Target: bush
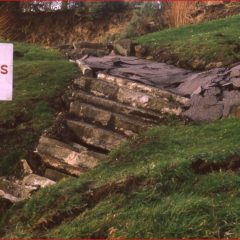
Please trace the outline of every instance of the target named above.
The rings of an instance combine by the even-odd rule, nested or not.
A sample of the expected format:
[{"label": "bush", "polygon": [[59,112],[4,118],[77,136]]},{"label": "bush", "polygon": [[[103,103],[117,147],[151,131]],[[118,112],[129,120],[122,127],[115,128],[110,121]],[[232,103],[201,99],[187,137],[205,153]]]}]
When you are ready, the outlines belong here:
[{"label": "bush", "polygon": [[81,16],[82,15],[86,16],[87,14],[90,19],[95,19],[103,17],[112,13],[113,12],[117,12],[122,11],[126,9],[128,5],[126,3],[122,2],[85,2],[87,3],[79,2],[81,3],[76,3],[75,8],[74,6],[76,14]]},{"label": "bush", "polygon": [[143,35],[147,33],[157,31],[163,28],[161,17],[160,19],[161,11],[160,5],[152,3],[148,3],[145,3],[141,4],[139,9],[135,9],[131,20],[125,31],[122,35],[121,38],[130,38]]}]

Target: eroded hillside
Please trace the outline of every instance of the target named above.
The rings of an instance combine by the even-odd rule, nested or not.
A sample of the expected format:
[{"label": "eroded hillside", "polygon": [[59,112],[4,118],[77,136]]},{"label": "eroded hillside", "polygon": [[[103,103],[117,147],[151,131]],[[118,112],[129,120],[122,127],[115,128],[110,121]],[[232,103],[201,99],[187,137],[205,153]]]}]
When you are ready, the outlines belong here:
[{"label": "eroded hillside", "polygon": [[57,46],[70,43],[83,41],[98,42],[105,42],[124,37],[134,37],[155,31],[171,27],[176,27],[188,24],[193,24],[234,15],[239,14],[240,10],[240,4],[235,2],[231,3],[223,3],[217,0],[215,4],[196,3],[192,4],[186,4],[186,2],[173,4],[173,6],[166,4],[162,8],[157,10],[153,7],[148,7],[142,6],[118,8],[101,11],[91,12],[87,12],[83,9],[74,9],[53,11],[19,12],[12,12],[11,8],[7,10],[0,6],[0,34],[4,39],[11,40],[25,41],[31,43],[35,43],[47,46]]},{"label": "eroded hillside", "polygon": [[[207,75],[207,87],[198,86],[193,92],[184,92],[180,99],[171,93],[145,85],[141,86],[120,77],[100,79],[98,73],[99,69],[103,71],[106,62],[96,64],[96,57],[93,56],[95,67],[80,66],[87,63],[87,57],[76,62],[88,76],[80,76],[71,83],[63,101],[59,101],[58,95],[68,85],[68,79],[74,75],[75,67],[66,61],[54,51],[38,49],[32,46],[20,45],[17,62],[16,101],[9,105],[3,105],[3,112],[13,126],[3,125],[3,136],[11,136],[9,129],[18,136],[22,133],[21,138],[10,138],[6,145],[10,149],[4,156],[14,159],[11,153],[19,147],[12,140],[18,139],[18,144],[30,143],[36,145],[41,132],[53,123],[56,101],[59,111],[70,110],[66,113],[67,125],[73,132],[69,135],[56,135],[56,133],[66,133],[66,125],[54,125],[59,121],[54,122],[50,131],[46,131],[39,142],[38,151],[50,169],[60,165],[61,180],[53,186],[49,186],[34,193],[30,199],[16,203],[0,216],[0,237],[12,238],[164,238],[236,238],[240,236],[239,221],[239,174],[240,160],[239,137],[240,133],[239,108],[239,96],[236,104],[237,114],[209,123],[199,124],[169,115],[162,119],[163,109],[170,109],[176,105],[183,106],[179,100],[191,97],[206,98],[205,103],[216,105],[216,100],[223,100],[227,92],[234,93],[239,92],[239,76],[240,72],[238,67],[217,68],[214,75]],[[237,44],[239,15],[223,20],[159,32],[137,39],[137,41],[153,50],[161,46],[168,47],[176,54],[174,64],[185,60],[186,55],[193,61],[195,57],[204,62],[207,55],[208,64],[214,61],[222,62],[223,50],[229,49],[227,61],[220,66],[238,62],[238,51],[235,47]],[[114,76],[115,67],[119,67],[126,78],[136,79],[137,71],[130,72],[127,65],[135,64],[141,70],[148,70],[148,76],[153,76],[159,63],[143,63],[135,58],[110,56],[112,63],[105,70]],[[107,156],[101,156],[94,167],[83,167],[86,163],[79,152],[83,149],[79,144],[84,144],[84,154],[87,147],[102,154],[111,153]],[[74,160],[80,160],[81,171],[66,178],[66,165],[80,164]],[[182,83],[175,75],[176,84],[170,85],[165,82],[169,90],[180,87]],[[181,74],[183,82],[189,71],[178,69],[177,76]],[[154,127],[145,131],[137,131],[143,128],[146,121]],[[147,56],[152,59],[152,52],[147,52]],[[216,75],[220,78],[220,82],[214,81]],[[91,158],[88,166],[95,164]],[[199,51],[202,42],[205,47]],[[11,120],[12,112],[17,113]],[[219,55],[215,53],[216,49],[220,51]],[[209,101],[208,94],[213,94]],[[124,136],[125,141],[119,145]],[[202,74],[195,74],[201,78]],[[166,78],[162,76],[159,81]],[[4,160],[8,165],[10,161]]]}]

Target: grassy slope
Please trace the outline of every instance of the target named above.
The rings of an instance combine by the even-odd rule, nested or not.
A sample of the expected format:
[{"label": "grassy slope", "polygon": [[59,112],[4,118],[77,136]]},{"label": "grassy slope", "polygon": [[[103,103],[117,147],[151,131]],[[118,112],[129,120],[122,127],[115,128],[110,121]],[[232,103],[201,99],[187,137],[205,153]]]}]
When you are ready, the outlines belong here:
[{"label": "grassy slope", "polygon": [[[156,59],[165,60],[166,55],[173,55],[173,63],[188,67],[194,67],[194,61],[200,59],[202,63],[200,67],[204,68],[210,63],[222,62],[224,66],[240,60],[240,30],[239,25],[240,19],[240,15],[229,17],[224,19],[216,20],[200,24],[190,25],[175,29],[165,30],[145,35],[135,40],[139,43],[145,45],[153,49],[152,54],[154,54]],[[170,54],[164,54],[163,49]],[[159,52],[161,52],[159,56],[157,56]]]},{"label": "grassy slope", "polygon": [[29,155],[39,135],[52,121],[56,111],[54,107],[54,100],[63,90],[69,81],[73,77],[75,69],[74,66],[64,59],[60,54],[55,51],[47,50],[31,45],[20,43],[15,43],[15,50],[25,55],[22,57],[17,57],[14,62],[14,100],[11,102],[0,102],[0,137],[0,175],[3,175],[13,173],[15,169],[15,163],[21,158],[29,158]]},{"label": "grassy slope", "polygon": [[[78,237],[84,238],[89,237],[138,237],[240,237],[240,220],[239,201],[240,191],[239,187],[240,177],[238,172],[230,171],[218,171],[201,174],[195,173],[191,166],[193,160],[202,159],[212,163],[220,163],[239,153],[240,120],[236,119],[229,119],[209,124],[184,126],[164,126],[150,130],[131,143],[127,143],[111,154],[110,158],[100,166],[79,178],[66,180],[52,187],[44,189],[35,194],[31,200],[10,210],[7,218],[2,218],[1,229],[6,229],[6,237],[59,237],[63,238]],[[139,183],[133,184],[127,183],[126,187],[116,191],[116,182],[123,181],[130,177]],[[89,195],[93,198],[86,197],[93,185],[98,187],[105,186],[102,191],[94,191]],[[106,184],[112,183],[112,191],[107,191]]]},{"label": "grassy slope", "polygon": [[[221,164],[240,152],[239,142],[240,130],[240,119],[229,119],[208,124],[183,126],[175,125],[164,126],[150,130],[132,142],[124,144],[98,167],[76,179],[70,179],[60,182],[55,186],[44,189],[36,193],[30,200],[15,206],[4,216],[0,216],[0,229],[5,233],[4,237],[82,237],[136,237],[140,238],[149,237],[240,237],[240,220],[239,201],[240,191],[239,187],[240,179],[238,172],[228,170],[212,171],[201,174],[196,173],[191,166],[193,161],[197,159],[202,159],[210,163]],[[220,20],[194,26],[189,26],[174,30],[163,31],[145,36],[139,39],[140,43],[148,44],[153,47],[160,46],[168,47],[178,55],[180,59],[188,59],[193,60],[196,56],[204,59],[208,62],[215,61],[222,61],[226,64],[236,61],[239,56],[232,52],[240,35],[237,27],[240,17],[236,16],[225,20]],[[125,187],[119,187],[119,181]],[[133,178],[133,182],[128,180]]]}]

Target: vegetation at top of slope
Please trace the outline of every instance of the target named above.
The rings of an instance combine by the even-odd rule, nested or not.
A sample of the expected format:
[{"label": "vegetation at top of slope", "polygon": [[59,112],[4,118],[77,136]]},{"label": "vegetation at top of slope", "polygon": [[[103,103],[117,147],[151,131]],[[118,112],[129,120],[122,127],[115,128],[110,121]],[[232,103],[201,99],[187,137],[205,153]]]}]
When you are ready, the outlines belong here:
[{"label": "vegetation at top of slope", "polygon": [[15,49],[14,70],[14,94],[12,102],[0,102],[0,136],[0,175],[5,175],[13,173],[19,159],[24,158],[31,158],[31,154],[34,146],[39,136],[44,129],[49,126],[54,117],[56,111],[56,107],[61,107],[61,102],[59,97],[68,83],[73,77],[76,71],[75,67],[66,60],[56,51],[48,49],[44,49],[36,46],[22,43],[13,44]]},{"label": "vegetation at top of slope", "polygon": [[240,123],[239,119],[228,119],[208,124],[183,126],[163,126],[150,130],[128,143],[124,144],[110,155],[101,165],[78,178],[66,179],[54,186],[43,189],[36,193],[29,201],[16,205],[1,219],[0,224],[4,237],[12,238],[35,237],[74,238],[122,237],[137,238],[169,238],[240,237],[239,189],[240,177],[238,172],[240,164],[240,150],[239,145]]},{"label": "vegetation at top of slope", "polygon": [[229,17],[222,19],[215,20],[199,24],[189,25],[178,28],[169,29],[145,35],[136,39],[137,44],[138,43],[148,47],[148,54],[152,55],[155,59],[179,65],[183,67],[198,69],[198,70],[220,66],[228,65],[240,61],[240,29],[239,27],[240,15]]}]

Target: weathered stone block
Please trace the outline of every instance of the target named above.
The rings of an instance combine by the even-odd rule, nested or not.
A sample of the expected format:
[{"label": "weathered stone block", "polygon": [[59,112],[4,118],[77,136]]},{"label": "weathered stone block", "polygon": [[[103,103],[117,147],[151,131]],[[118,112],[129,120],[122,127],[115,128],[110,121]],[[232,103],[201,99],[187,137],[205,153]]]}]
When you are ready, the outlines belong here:
[{"label": "weathered stone block", "polygon": [[51,168],[55,169],[60,172],[61,172],[70,176],[75,176],[75,177],[79,176],[87,170],[86,168],[76,167],[65,163],[56,158],[53,157],[49,155],[46,155],[42,153],[41,156],[43,160],[46,165],[47,166]]},{"label": "weathered stone block", "polygon": [[107,99],[106,99],[92,95],[90,95],[83,91],[77,90],[79,91],[74,92],[73,95],[74,99],[75,99],[81,102],[92,104],[96,106],[101,107],[108,110],[108,111],[121,114],[127,114],[131,116],[135,116],[140,118],[151,123],[156,123],[162,119],[162,116],[157,113],[143,109],[134,107],[127,105],[114,101]]},{"label": "weathered stone block", "polygon": [[45,177],[40,176],[35,174],[31,174],[27,176],[22,180],[22,184],[26,186],[37,187],[42,188],[56,184],[55,183],[55,182]]},{"label": "weathered stone block", "polygon": [[130,137],[135,135],[138,133],[142,132],[152,125],[146,123],[142,121],[136,119],[132,119],[123,115],[115,114],[114,115],[114,123],[115,129],[120,131],[124,133],[125,135],[130,136]]},{"label": "weathered stone block", "polygon": [[41,137],[37,149],[38,153],[42,156],[43,161],[45,161],[44,157],[47,155],[52,156],[55,160],[57,159],[62,162],[69,165],[76,167],[92,168],[96,166],[98,164],[98,160],[96,156],[96,154],[94,154],[86,148],[82,146],[80,150],[78,147],[78,151],[77,153],[76,149],[70,146],[69,145],[59,141],[45,137]]},{"label": "weathered stone block", "polygon": [[103,126],[107,126],[109,123],[112,115],[111,112],[103,110],[104,109],[97,108],[91,105],[85,104],[78,101],[75,101],[71,103],[70,108],[70,113],[74,113],[77,116],[88,120],[88,121],[101,124]]},{"label": "weathered stone block", "polygon": [[68,175],[53,169],[47,168],[46,169],[44,175],[47,178],[57,182],[61,180],[62,179],[71,177]]},{"label": "weathered stone block", "polygon": [[165,99],[161,98],[153,97],[147,94],[139,92],[135,92],[131,90],[120,88],[122,89],[119,89],[118,95],[117,97],[118,101],[122,103],[131,105],[131,106],[154,111],[161,113],[164,107],[168,107],[168,106]]},{"label": "weathered stone block", "polygon": [[135,54],[134,50],[134,46],[131,40],[129,39],[125,39],[121,40],[118,40],[114,42],[113,47],[116,53],[124,56],[134,56]]},{"label": "weathered stone block", "polygon": [[99,128],[93,125],[88,124],[83,122],[77,121],[68,120],[67,123],[68,127],[72,130],[79,139],[83,141],[87,144],[92,145],[92,146],[107,150],[111,150],[119,146],[124,139],[125,138],[120,135],[115,133],[104,129]]}]

